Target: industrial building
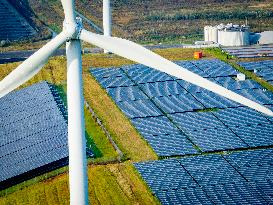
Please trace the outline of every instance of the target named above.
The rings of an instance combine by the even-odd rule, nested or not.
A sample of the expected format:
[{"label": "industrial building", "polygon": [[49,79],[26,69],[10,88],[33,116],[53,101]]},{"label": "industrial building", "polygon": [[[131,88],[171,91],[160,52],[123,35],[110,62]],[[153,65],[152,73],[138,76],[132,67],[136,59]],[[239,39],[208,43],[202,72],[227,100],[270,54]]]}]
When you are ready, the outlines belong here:
[{"label": "industrial building", "polygon": [[226,25],[222,24],[221,24],[217,26],[205,26],[204,29],[204,33],[205,41],[209,41],[212,42],[217,43],[223,46],[243,46],[250,45],[250,31],[249,26],[241,25],[234,25],[230,23]]},{"label": "industrial building", "polygon": [[260,33],[254,33],[250,31],[250,27],[246,25],[239,25],[230,23],[226,25],[222,24],[215,26],[205,26],[204,29],[204,40],[205,42],[216,43],[222,46],[246,46],[254,44],[272,44],[273,42],[273,31],[267,31]]}]

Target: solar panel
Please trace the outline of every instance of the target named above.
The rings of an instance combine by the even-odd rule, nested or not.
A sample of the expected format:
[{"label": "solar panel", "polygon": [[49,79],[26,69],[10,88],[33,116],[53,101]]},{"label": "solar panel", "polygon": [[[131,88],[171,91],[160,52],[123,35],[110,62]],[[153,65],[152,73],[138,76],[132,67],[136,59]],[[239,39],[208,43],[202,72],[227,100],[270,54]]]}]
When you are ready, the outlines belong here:
[{"label": "solar panel", "polygon": [[90,71],[91,74],[97,79],[112,77],[117,77],[124,74],[123,70],[120,68],[91,68]]},{"label": "solar panel", "polygon": [[183,158],[182,158],[178,160],[180,163],[196,181],[200,186],[204,186],[222,184],[228,184],[242,181],[243,179],[241,175],[220,155],[213,154],[215,155],[199,156]]},{"label": "solar panel", "polygon": [[194,148],[192,143],[188,140],[184,134],[180,132],[168,118],[164,116],[160,116],[162,117],[140,118],[136,119],[132,119],[132,122],[136,128],[142,135],[152,147],[159,156],[174,156],[179,155],[194,154],[198,152]]},{"label": "solar panel", "polygon": [[[158,198],[162,204],[215,204],[269,204],[272,202],[273,192],[272,168],[273,162],[273,149],[265,149],[267,150],[245,151],[235,152],[231,154],[219,155],[221,154],[201,155],[173,159],[136,163],[134,165],[149,186]],[[249,170],[246,172],[243,170]]]},{"label": "solar panel", "polygon": [[[177,80],[178,83],[186,90],[191,93],[202,92],[204,90],[206,89],[199,87],[201,86],[197,86],[186,81],[182,80]],[[208,79],[211,80],[213,79]]]},{"label": "solar panel", "polygon": [[265,61],[261,61],[261,63],[267,66],[272,69],[273,69],[273,60],[263,60]]},{"label": "solar panel", "polygon": [[273,202],[273,180],[272,182],[273,176],[273,149],[266,149],[264,150],[259,150],[239,152],[232,153],[231,155],[226,155],[224,156],[231,165],[244,177],[250,182],[254,184],[254,185],[268,202]]},{"label": "solar panel", "polygon": [[97,78],[97,81],[103,86],[101,87],[108,88],[115,87],[128,86],[132,86],[136,84],[131,80],[124,74],[117,76],[104,77],[102,78]]},{"label": "solar panel", "polygon": [[145,66],[139,64],[135,64],[135,65],[124,66],[123,69],[132,80],[133,81],[137,83],[137,84],[142,83],[152,82],[163,81],[173,80],[173,78],[167,74]]},{"label": "solar panel", "polygon": [[116,102],[120,109],[130,118],[148,117],[155,116],[159,116],[163,115],[161,111],[153,104],[151,100],[138,100],[134,101],[128,101]]},{"label": "solar panel", "polygon": [[0,99],[0,170],[0,190],[15,183],[19,183],[27,178],[35,176],[49,170],[62,166],[67,163],[68,154],[67,139],[67,125],[66,118],[63,114],[65,113],[65,108],[61,102],[60,99],[53,86],[45,82],[42,82],[9,94]]},{"label": "solar panel", "polygon": [[232,47],[227,47],[222,49],[227,52],[231,55],[237,56],[239,58],[247,58],[264,57],[268,57],[273,56],[273,47],[270,45],[266,46],[262,46],[248,47],[236,47],[238,48]]},{"label": "solar panel", "polygon": [[195,187],[196,185],[195,181],[192,178],[183,168],[177,160],[171,159],[169,160],[164,160],[147,162],[135,163],[134,165],[140,173],[142,177],[146,182],[155,194],[156,193],[162,191],[168,190],[172,190],[181,188],[185,188],[193,186]]},{"label": "solar panel", "polygon": [[246,142],[250,147],[269,146],[273,144],[272,140],[273,138],[273,124],[258,124],[256,125],[252,125],[248,126],[246,125],[242,127],[233,127],[231,128],[233,132]]},{"label": "solar panel", "polygon": [[271,66],[273,61],[267,60],[269,61],[265,61],[247,62],[239,62],[238,64],[245,68],[244,69],[248,70],[253,71],[255,70],[256,72],[255,74],[263,78],[268,81],[271,80],[273,80],[273,67]]},{"label": "solar panel", "polygon": [[223,108],[234,107],[238,107],[242,105],[219,95],[212,92],[211,91],[203,90],[204,91],[200,92],[193,93],[194,97],[207,108]]},{"label": "solar panel", "polygon": [[215,128],[199,130],[189,130],[187,134],[193,142],[195,144],[204,152],[210,151],[231,150],[231,149],[246,148],[249,146],[246,144],[230,130],[227,128],[223,128],[215,127]]},{"label": "solar panel", "polygon": [[157,82],[141,84],[139,85],[145,94],[146,93],[150,98],[155,97],[166,96],[178,94],[187,93],[187,91],[180,86],[176,81],[165,81],[161,82]]},{"label": "solar panel", "polygon": [[270,91],[265,90],[261,89],[249,89],[247,90],[241,90],[235,91],[238,93],[252,100],[261,104],[273,104],[273,93]]},{"label": "solar panel", "polygon": [[156,135],[171,134],[175,134],[179,133],[179,129],[174,126],[174,125],[167,117],[163,116],[158,116],[160,117],[141,118],[133,119],[131,120],[133,124],[139,131],[143,136],[148,135]]},{"label": "solar panel", "polygon": [[183,131],[188,131],[186,132],[204,129],[209,129],[217,127],[221,128],[225,128],[225,127],[222,122],[218,119],[210,112],[187,112],[185,113],[181,113],[171,114],[169,115],[172,120],[173,120],[175,124],[179,126]]},{"label": "solar panel", "polygon": [[237,73],[237,71],[231,66],[217,59],[213,59],[215,60],[206,60],[192,61],[195,65],[210,77],[228,76],[236,75]]},{"label": "solar panel", "polygon": [[222,86],[230,90],[237,90],[246,89],[263,88],[258,83],[252,80],[246,79],[248,80],[240,81],[233,79],[235,78],[229,77],[218,77],[214,79],[219,82]]},{"label": "solar panel", "polygon": [[218,112],[214,112],[214,113],[223,123],[229,127],[244,127],[249,125],[268,124],[270,123],[265,117],[258,112],[252,109],[243,107],[239,107],[241,108],[229,108],[217,111]]},{"label": "solar panel", "polygon": [[159,198],[160,202],[164,205],[175,204],[185,204],[189,205],[196,204],[214,204],[203,190],[198,186],[194,187],[191,187],[178,189],[165,191],[159,192],[155,195]]},{"label": "solar panel", "polygon": [[260,193],[258,189],[254,187],[253,187],[251,183],[243,182],[235,182],[237,183],[227,184],[218,184],[214,186],[205,186],[204,190],[212,201],[216,204],[266,204],[268,203]]},{"label": "solar panel", "polygon": [[122,87],[108,88],[106,89],[109,95],[117,102],[123,101],[140,100],[146,100],[149,98],[136,86],[131,86],[129,87]]},{"label": "solar panel", "polygon": [[[176,64],[190,71],[203,77],[208,77],[210,76],[206,73],[193,63],[193,61],[175,61]],[[179,78],[174,78],[177,79]]]},{"label": "solar panel", "polygon": [[176,133],[176,134],[157,134],[152,135],[148,134],[143,135],[143,136],[151,146],[158,156],[175,156],[191,154],[196,154],[197,152],[194,148],[192,143],[188,140],[184,134],[180,133]]},{"label": "solar panel", "polygon": [[156,104],[166,113],[175,113],[180,112],[191,111],[199,109],[204,109],[204,106],[195,99],[191,94],[187,93],[188,94],[170,95],[172,96],[157,97],[153,99]]}]

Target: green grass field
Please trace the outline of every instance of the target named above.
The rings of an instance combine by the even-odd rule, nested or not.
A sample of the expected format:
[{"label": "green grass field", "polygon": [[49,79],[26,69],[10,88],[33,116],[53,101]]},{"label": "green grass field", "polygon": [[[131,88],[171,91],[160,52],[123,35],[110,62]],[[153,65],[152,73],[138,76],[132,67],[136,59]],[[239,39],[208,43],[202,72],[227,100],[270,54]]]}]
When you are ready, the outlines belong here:
[{"label": "green grass field", "polygon": [[[158,200],[154,197],[148,188],[134,168],[132,164],[134,162],[159,159],[147,143],[132,125],[125,115],[123,114],[104,90],[89,73],[90,66],[95,67],[116,67],[127,64],[131,64],[132,62],[114,55],[97,54],[83,55],[83,65],[84,95],[85,99],[102,121],[105,126],[124,155],[122,162],[117,161],[118,154],[108,140],[87,109],[85,109],[85,114],[86,130],[88,138],[88,143],[93,147],[96,156],[95,159],[89,160],[88,173],[89,197],[91,204],[159,204]],[[0,204],[69,204],[68,175],[68,168],[64,167],[9,188],[0,192]],[[53,83],[62,89],[66,87],[66,61],[64,57],[55,57],[50,60],[42,71],[21,87],[25,87],[34,83],[44,80]],[[171,60],[192,60],[195,49],[186,49],[177,48],[173,49],[166,49],[156,50],[157,53]],[[217,49],[204,49],[203,52],[206,58],[218,58],[234,65],[237,59],[229,59]],[[12,63],[10,64],[0,65],[0,80],[16,67],[20,63]],[[273,91],[268,83],[261,81],[259,82],[267,87]],[[257,76],[246,73],[255,80],[258,80]],[[244,72],[241,67],[236,66],[237,69]]]}]

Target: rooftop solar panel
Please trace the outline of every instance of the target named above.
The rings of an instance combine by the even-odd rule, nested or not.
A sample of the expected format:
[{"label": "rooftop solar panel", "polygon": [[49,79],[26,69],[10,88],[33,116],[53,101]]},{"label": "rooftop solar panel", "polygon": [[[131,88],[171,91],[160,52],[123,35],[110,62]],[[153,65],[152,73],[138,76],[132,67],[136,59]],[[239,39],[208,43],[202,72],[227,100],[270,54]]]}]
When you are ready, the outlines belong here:
[{"label": "rooftop solar panel", "polygon": [[[57,95],[52,86],[45,82],[42,82],[9,94],[0,99],[0,127],[0,168],[3,172],[0,172],[0,190],[15,183],[19,183],[30,173],[32,174],[27,177],[32,177],[51,169],[64,165],[63,163],[67,161],[68,154],[67,139],[67,124],[66,119],[62,112],[65,108],[60,104],[59,100],[55,100]],[[39,169],[39,172],[34,172]],[[50,167],[52,163],[54,166]]]}]

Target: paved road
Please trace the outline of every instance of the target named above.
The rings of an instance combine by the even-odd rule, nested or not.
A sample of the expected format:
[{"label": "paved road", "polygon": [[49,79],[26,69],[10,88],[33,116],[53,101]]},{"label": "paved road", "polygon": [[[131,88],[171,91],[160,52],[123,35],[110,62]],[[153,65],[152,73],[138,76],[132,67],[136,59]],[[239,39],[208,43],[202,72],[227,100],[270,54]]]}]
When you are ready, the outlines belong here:
[{"label": "paved road", "polygon": [[[0,50],[0,64],[4,64],[6,63],[23,61],[33,54],[33,53],[38,50],[26,50],[22,51],[15,51],[1,52]],[[149,49],[157,49],[176,48],[194,48],[209,47],[207,46],[194,45],[182,44],[167,45],[159,44],[161,45],[157,45],[143,46]],[[82,51],[84,53],[103,53],[103,49],[97,48],[87,48]],[[55,56],[64,56],[65,54],[65,49],[59,49],[52,55]],[[213,45],[211,46],[215,46],[217,45]]]}]

